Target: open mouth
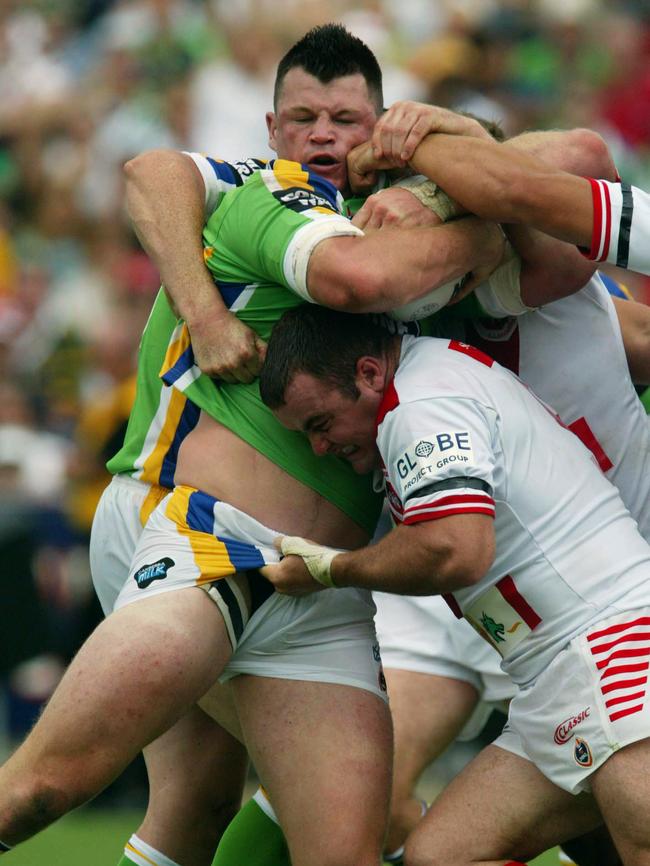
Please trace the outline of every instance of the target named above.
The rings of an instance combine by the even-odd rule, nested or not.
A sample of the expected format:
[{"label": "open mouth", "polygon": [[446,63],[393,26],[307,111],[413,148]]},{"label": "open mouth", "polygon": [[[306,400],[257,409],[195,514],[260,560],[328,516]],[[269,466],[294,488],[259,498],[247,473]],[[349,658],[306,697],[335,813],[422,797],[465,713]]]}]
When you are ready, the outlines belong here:
[{"label": "open mouth", "polygon": [[322,166],[330,166],[338,164],[338,160],[331,156],[325,155],[317,155],[310,160],[310,164]]}]

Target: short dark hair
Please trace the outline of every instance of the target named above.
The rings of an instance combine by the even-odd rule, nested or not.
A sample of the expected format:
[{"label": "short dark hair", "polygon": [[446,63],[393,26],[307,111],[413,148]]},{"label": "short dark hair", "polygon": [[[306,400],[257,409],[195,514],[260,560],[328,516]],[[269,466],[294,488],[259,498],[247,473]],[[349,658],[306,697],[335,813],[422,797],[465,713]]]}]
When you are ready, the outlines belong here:
[{"label": "short dark hair", "polygon": [[323,83],[328,83],[337,78],[349,75],[362,74],[367,84],[369,95],[375,103],[378,114],[383,109],[382,71],[374,54],[362,40],[354,36],[341,24],[329,23],[311,29],[287,52],[278,65],[274,89],[274,107],[277,109],[282,84],[287,73],[293,68],[299,67]]},{"label": "short dark hair", "polygon": [[286,389],[296,374],[303,372],[330,383],[349,396],[356,398],[360,394],[355,383],[357,360],[363,356],[384,357],[395,337],[385,328],[381,327],[372,315],[349,314],[310,304],[302,304],[285,312],[272,331],[259,381],[260,393],[263,401],[271,410],[284,406]]}]

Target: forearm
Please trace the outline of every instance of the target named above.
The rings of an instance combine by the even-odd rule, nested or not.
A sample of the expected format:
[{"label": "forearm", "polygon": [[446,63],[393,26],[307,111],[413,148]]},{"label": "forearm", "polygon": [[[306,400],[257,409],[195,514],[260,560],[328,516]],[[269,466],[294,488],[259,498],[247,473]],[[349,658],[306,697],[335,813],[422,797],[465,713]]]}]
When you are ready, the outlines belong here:
[{"label": "forearm", "polygon": [[469,559],[453,537],[430,544],[422,541],[428,531],[427,526],[399,526],[373,546],[339,554],[331,562],[331,577],[336,587],[356,586],[372,590],[412,595],[430,595],[451,592],[472,584],[482,575],[484,567],[482,561],[477,572],[474,558]]},{"label": "forearm", "polygon": [[158,269],[162,279],[179,313],[188,323],[190,329],[212,315],[219,317],[227,312],[203,259],[204,193],[203,182],[195,165],[188,156],[173,151],[151,151],[134,158],[125,165],[127,209],[138,239]]},{"label": "forearm", "polygon": [[590,247],[593,225],[593,208],[590,184],[583,178],[556,170],[518,146],[462,137],[435,135],[423,140],[410,163],[416,171],[431,178],[468,210],[485,219],[506,223],[517,223],[531,225],[557,238],[586,247]]},{"label": "forearm", "polygon": [[366,236],[330,239],[318,245],[311,257],[308,269],[308,289],[313,300],[326,306],[351,312],[384,312],[424,296],[434,288],[464,276],[468,272],[498,262],[503,248],[503,238],[498,229],[473,217],[430,228],[399,229],[386,228]]}]

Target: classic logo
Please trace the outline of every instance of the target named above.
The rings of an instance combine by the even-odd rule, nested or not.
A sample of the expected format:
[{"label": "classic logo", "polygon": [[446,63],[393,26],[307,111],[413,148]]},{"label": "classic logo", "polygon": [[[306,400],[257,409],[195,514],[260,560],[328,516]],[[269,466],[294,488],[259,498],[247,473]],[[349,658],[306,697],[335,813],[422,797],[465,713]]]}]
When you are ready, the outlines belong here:
[{"label": "classic logo", "polygon": [[483,611],[481,618],[480,623],[490,637],[495,643],[504,642],[506,637],[503,637],[505,631],[505,625],[498,623],[484,612]]},{"label": "classic logo", "polygon": [[165,557],[152,564],[146,564],[135,572],[134,579],[139,589],[146,589],[153,581],[165,579],[169,569],[175,565],[174,560],[168,557]]},{"label": "classic logo", "polygon": [[574,735],[574,729],[590,716],[590,707],[587,707],[577,714],[566,719],[557,726],[554,733],[554,742],[559,745],[566,744]]},{"label": "classic logo", "polygon": [[291,188],[287,190],[277,191],[272,194],[283,204],[289,208],[300,213],[306,210],[317,207],[321,207],[334,212],[331,202],[326,198],[317,194],[312,191],[299,188]]},{"label": "classic logo", "polygon": [[415,448],[415,454],[420,457],[427,457],[433,452],[434,448],[433,444],[423,439]]},{"label": "classic logo", "polygon": [[586,741],[576,736],[576,741],[574,749],[574,758],[577,764],[584,768],[592,767],[593,759],[591,751]]}]

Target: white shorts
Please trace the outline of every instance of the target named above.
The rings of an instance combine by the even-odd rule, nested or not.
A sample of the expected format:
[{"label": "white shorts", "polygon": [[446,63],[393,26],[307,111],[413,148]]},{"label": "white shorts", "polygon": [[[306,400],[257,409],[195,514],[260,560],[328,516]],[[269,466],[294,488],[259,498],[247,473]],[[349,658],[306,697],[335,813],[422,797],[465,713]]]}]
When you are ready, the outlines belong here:
[{"label": "white shorts", "polygon": [[511,702],[508,724],[494,744],[531,761],[557,786],[574,794],[590,790],[590,777],[617,749],[650,736],[650,703],[646,695],[650,653],[650,606],[620,613],[596,623],[562,650],[531,686],[520,690]]},{"label": "white shorts", "polygon": [[129,567],[149,511],[170,491],[141,482],[124,475],[114,476],[101,496],[92,523],[89,552],[92,578],[95,590],[105,615],[110,613],[129,573]]},{"label": "white shorts", "polygon": [[154,595],[196,586],[205,590],[223,615],[234,652],[219,680],[223,682],[241,674],[336,683],[364,688],[386,700],[385,687],[373,619],[375,609],[370,593],[356,588],[327,590],[302,597],[282,596],[272,591],[271,585],[257,574],[259,566],[279,560],[273,541],[279,534],[241,511],[194,488],[179,486],[155,508],[141,535],[128,574],[114,609]]},{"label": "white shorts", "polygon": [[516,691],[516,687],[500,667],[501,657],[466,621],[457,619],[441,596],[414,597],[374,592],[373,596],[377,608],[376,627],[384,665],[387,669],[400,669],[460,680],[471,684],[479,694],[480,701],[458,739],[469,740],[478,735],[493,709],[504,709]]}]

